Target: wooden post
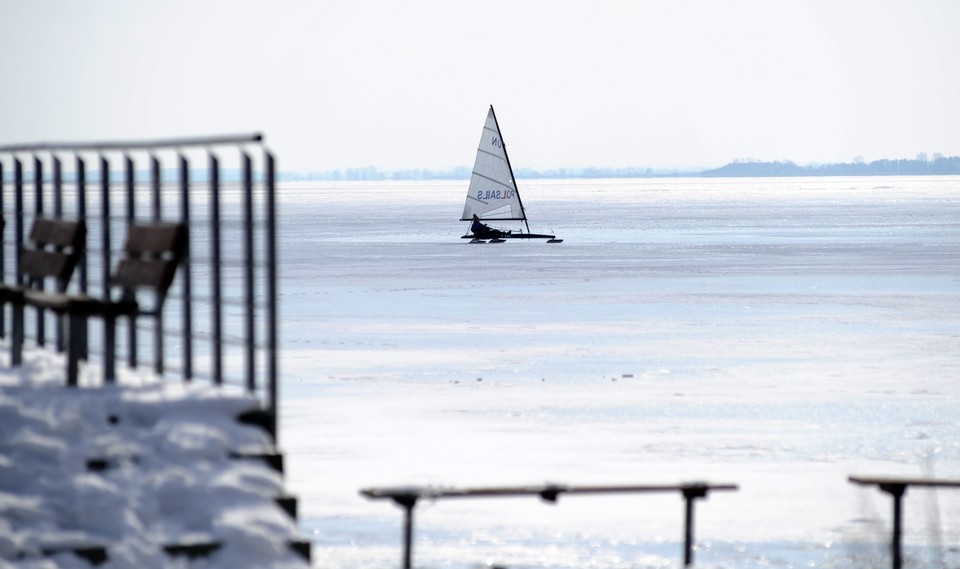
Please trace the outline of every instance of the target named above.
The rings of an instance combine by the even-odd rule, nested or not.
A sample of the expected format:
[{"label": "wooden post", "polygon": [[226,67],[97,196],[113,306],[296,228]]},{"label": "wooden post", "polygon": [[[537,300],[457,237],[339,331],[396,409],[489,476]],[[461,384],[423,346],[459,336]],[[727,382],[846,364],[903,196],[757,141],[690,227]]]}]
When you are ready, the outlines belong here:
[{"label": "wooden post", "polygon": [[881,491],[890,494],[894,500],[893,507],[893,525],[891,541],[891,556],[893,569],[902,569],[903,562],[902,549],[902,500],[908,486],[912,486],[932,488],[960,488],[960,480],[956,479],[910,478],[876,477],[867,477],[849,476],[848,481],[856,484],[877,486]]},{"label": "wooden post", "polygon": [[412,569],[412,551],[413,529],[413,511],[417,501],[417,495],[413,493],[394,496],[393,500],[404,509],[404,547],[402,561],[402,569]]},{"label": "wooden post", "polygon": [[907,487],[906,483],[887,483],[879,485],[880,490],[889,494],[893,497],[893,525],[891,543],[891,547],[892,569],[902,569],[902,498],[906,491]]},{"label": "wooden post", "polygon": [[706,497],[707,493],[707,489],[706,485],[692,485],[681,488],[685,502],[685,521],[684,544],[684,566],[690,566],[693,562],[694,533],[693,529],[694,525],[694,499]]}]

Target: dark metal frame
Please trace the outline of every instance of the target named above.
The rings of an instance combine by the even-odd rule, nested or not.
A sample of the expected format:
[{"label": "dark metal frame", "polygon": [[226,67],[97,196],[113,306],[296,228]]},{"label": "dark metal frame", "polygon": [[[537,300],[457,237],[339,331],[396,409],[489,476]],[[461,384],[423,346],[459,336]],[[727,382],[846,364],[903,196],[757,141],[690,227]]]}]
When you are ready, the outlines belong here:
[{"label": "dark metal frame", "polygon": [[[0,279],[5,283],[23,284],[18,268],[26,221],[41,214],[50,216],[44,201],[53,197],[52,217],[84,219],[90,229],[86,252],[71,283],[71,291],[108,299],[114,255],[118,252],[124,228],[135,221],[161,221],[183,223],[190,227],[190,242],[167,307],[152,327],[151,362],[139,349],[138,335],[145,323],[131,322],[124,341],[128,366],[150,365],[157,374],[178,374],[187,382],[206,375],[215,386],[235,382],[260,397],[271,417],[273,434],[278,413],[278,382],[276,195],[274,158],[259,134],[138,141],[47,143],[0,146],[0,214],[7,222],[0,241]],[[48,315],[38,311],[31,332],[37,346],[46,345]],[[238,211],[225,212],[224,197],[236,195]],[[65,173],[62,157],[71,154],[76,158],[74,168]],[[195,154],[207,157],[197,171],[190,168]],[[7,333],[6,310],[0,316],[0,337]],[[226,268],[240,268],[236,278],[224,278]],[[90,177],[87,163],[95,159],[99,167]],[[236,181],[224,182],[224,173],[238,172]],[[174,154],[166,171],[161,154]],[[197,313],[209,314],[209,322],[193,320]],[[14,199],[13,211],[5,209],[7,194]],[[243,361],[241,368],[234,370],[224,362]],[[192,203],[209,203],[206,211],[191,207]],[[231,357],[230,349],[243,351],[242,357]],[[123,201],[122,212],[115,211],[115,200]],[[91,200],[100,210],[94,213],[88,207]],[[24,169],[32,157],[32,175]],[[228,254],[224,245],[238,243]],[[176,356],[180,366],[171,365],[171,356]],[[198,284],[210,294],[199,293]],[[95,343],[91,349],[105,349]]]},{"label": "dark metal frame", "polygon": [[402,561],[402,569],[412,569],[413,517],[413,510],[419,499],[474,498],[499,497],[536,496],[549,503],[556,503],[561,494],[611,494],[681,492],[685,502],[684,543],[684,567],[693,564],[694,524],[694,500],[698,498],[706,498],[710,491],[737,491],[739,486],[732,484],[712,484],[698,482],[676,485],[585,486],[546,485],[541,487],[508,487],[463,489],[420,487],[373,488],[361,490],[362,495],[371,499],[391,499],[404,510],[404,545]]},{"label": "dark metal frame", "polygon": [[850,476],[849,481],[858,485],[877,486],[881,491],[891,495],[893,499],[893,523],[891,539],[891,560],[893,569],[901,569],[903,565],[902,548],[902,499],[909,486],[935,488],[960,488],[960,480],[912,478]]}]

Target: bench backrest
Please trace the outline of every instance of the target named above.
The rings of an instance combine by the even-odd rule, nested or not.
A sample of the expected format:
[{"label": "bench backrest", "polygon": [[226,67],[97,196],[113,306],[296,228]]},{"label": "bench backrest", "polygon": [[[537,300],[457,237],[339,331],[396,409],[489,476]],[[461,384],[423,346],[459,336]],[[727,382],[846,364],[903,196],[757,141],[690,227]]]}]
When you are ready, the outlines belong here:
[{"label": "bench backrest", "polygon": [[112,285],[123,289],[124,298],[131,299],[136,289],[152,289],[157,295],[157,310],[161,307],[167,291],[172,283],[177,267],[185,257],[187,246],[187,228],[185,224],[169,223],[137,223],[129,226],[126,243],[124,247],[125,257],[120,261],[112,278]]},{"label": "bench backrest", "polygon": [[74,270],[84,251],[86,232],[86,227],[83,220],[74,221],[39,217],[34,220],[29,237],[30,245],[22,248],[19,270],[27,285],[33,287],[39,285],[47,278],[55,278],[57,282],[57,289],[60,293],[65,291]]}]

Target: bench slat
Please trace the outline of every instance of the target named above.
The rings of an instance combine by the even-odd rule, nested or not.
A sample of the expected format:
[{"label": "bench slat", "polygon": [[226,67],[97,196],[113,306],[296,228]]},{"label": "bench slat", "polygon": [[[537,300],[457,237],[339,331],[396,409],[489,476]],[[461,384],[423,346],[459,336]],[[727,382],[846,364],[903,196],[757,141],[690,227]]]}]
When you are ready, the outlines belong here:
[{"label": "bench slat", "polygon": [[62,280],[68,279],[75,265],[75,258],[65,253],[54,251],[43,251],[32,249],[23,249],[21,259],[21,273],[31,278],[45,278],[50,277]]},{"label": "bench slat", "polygon": [[22,302],[28,305],[53,311],[62,314],[85,317],[108,316],[126,316],[136,314],[140,308],[135,301],[108,301],[84,295],[65,293],[57,293],[27,289],[22,292],[23,298]]},{"label": "bench slat", "polygon": [[49,245],[60,248],[69,247],[77,248],[85,236],[85,224],[81,221],[70,221],[39,217],[35,219],[29,238],[40,246]]},{"label": "bench slat", "polygon": [[139,224],[130,226],[125,247],[127,252],[134,255],[151,253],[156,254],[169,253],[177,257],[181,255],[186,233],[184,225],[169,223],[156,223],[152,224]]},{"label": "bench slat", "polygon": [[124,259],[119,262],[113,280],[113,284],[122,288],[136,288],[140,287],[151,288],[165,291],[171,284],[176,267],[175,262],[164,260],[154,260]]}]

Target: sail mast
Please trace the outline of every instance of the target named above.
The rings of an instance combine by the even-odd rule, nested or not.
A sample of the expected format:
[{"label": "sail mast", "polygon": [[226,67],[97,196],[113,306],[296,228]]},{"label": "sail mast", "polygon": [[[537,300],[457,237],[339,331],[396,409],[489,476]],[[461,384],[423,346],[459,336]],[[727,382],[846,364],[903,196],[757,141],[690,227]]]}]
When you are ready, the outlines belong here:
[{"label": "sail mast", "polygon": [[520,195],[519,188],[517,184],[509,158],[505,142],[497,120],[493,106],[491,104],[490,108],[490,112],[493,117],[502,146],[506,162],[516,194],[523,220],[529,234],[530,230]]}]

